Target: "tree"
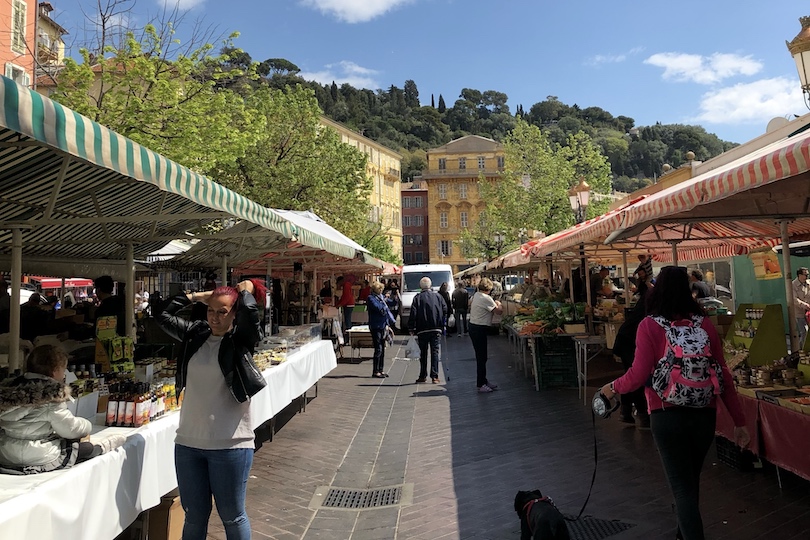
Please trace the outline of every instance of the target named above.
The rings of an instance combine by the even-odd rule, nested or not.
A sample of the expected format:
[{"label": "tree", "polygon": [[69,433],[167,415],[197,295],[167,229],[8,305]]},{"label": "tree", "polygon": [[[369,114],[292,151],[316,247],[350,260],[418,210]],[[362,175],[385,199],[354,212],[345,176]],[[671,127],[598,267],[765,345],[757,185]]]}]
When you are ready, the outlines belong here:
[{"label": "tree", "polygon": [[417,108],[420,106],[419,101],[419,94],[416,83],[412,80],[406,80],[404,86],[404,98],[406,106],[413,108]]},{"label": "tree", "polygon": [[447,108],[446,107],[445,101],[442,95],[440,93],[438,104],[438,112],[441,114],[445,113],[445,112]]}]

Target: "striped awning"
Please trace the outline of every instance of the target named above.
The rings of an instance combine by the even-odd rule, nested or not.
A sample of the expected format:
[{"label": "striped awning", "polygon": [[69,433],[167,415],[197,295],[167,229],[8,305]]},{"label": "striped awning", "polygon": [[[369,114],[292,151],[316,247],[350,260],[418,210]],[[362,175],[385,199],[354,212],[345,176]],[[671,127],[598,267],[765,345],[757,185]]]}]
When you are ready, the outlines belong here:
[{"label": "striped awning", "polygon": [[[136,258],[144,259],[171,240],[194,237],[205,240],[210,237],[205,225],[222,220],[242,222],[265,251],[296,241],[317,251],[324,251],[351,259],[364,257],[365,250],[320,235],[318,231],[297,225],[277,211],[266,208],[94,122],[83,116],[4,77],[0,77],[0,250],[0,257],[11,252],[11,228],[22,229],[24,258],[45,257],[54,260],[120,260],[125,258],[126,245],[133,244]],[[223,253],[251,240],[237,236],[228,240]],[[223,232],[233,230],[227,226],[212,237],[216,241],[223,241]]]}]

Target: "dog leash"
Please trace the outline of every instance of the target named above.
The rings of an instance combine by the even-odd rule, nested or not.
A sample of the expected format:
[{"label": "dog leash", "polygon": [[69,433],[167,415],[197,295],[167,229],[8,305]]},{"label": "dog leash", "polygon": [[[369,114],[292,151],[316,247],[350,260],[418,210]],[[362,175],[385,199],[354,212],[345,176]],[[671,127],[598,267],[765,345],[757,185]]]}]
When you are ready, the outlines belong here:
[{"label": "dog leash", "polygon": [[594,451],[594,466],[591,483],[590,485],[588,494],[584,503],[576,518],[563,518],[567,521],[576,521],[580,519],[588,503],[591,496],[596,477],[598,461],[598,453],[597,442],[595,412],[591,409],[593,431]]}]

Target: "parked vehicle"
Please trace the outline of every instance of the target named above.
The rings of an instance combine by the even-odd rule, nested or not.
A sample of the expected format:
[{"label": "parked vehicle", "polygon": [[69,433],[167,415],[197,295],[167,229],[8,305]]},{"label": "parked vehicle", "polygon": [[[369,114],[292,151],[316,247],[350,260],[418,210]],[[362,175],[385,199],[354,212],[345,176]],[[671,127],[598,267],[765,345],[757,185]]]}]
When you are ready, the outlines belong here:
[{"label": "parked vehicle", "polygon": [[427,277],[431,279],[432,285],[431,289],[437,292],[444,281],[448,284],[448,292],[451,296],[455,287],[451,266],[446,264],[420,264],[418,265],[406,265],[402,267],[401,282],[401,286],[402,306],[400,314],[400,328],[407,328],[407,325],[411,307],[414,298],[420,291],[420,281],[422,277]]}]

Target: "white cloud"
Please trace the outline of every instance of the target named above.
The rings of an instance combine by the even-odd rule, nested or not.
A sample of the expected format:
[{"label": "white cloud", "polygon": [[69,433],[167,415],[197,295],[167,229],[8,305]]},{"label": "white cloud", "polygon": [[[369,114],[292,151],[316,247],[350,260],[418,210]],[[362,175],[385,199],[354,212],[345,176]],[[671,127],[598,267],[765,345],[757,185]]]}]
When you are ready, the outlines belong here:
[{"label": "white cloud", "polygon": [[375,70],[363,67],[351,61],[342,61],[335,64],[329,64],[325,66],[323,70],[311,72],[300,71],[299,76],[307,80],[315,81],[321,84],[330,84],[333,80],[338,86],[347,83],[356,88],[363,88],[375,90],[379,87],[374,76],[380,72]]},{"label": "white cloud", "polygon": [[157,0],[157,3],[160,5],[170,9],[176,7],[180,10],[189,10],[203,4],[205,0]]},{"label": "white cloud", "polygon": [[663,79],[681,82],[694,82],[700,84],[714,84],[731,77],[738,75],[752,76],[761,71],[763,67],[762,63],[749,56],[742,56],[734,54],[716,53],[708,56],[672,52],[655,54],[646,59],[643,63],[664,68]]},{"label": "white cloud", "polygon": [[806,112],[801,90],[796,79],[785,77],[779,77],[740,84],[707,92],[701,98],[699,115],[689,121],[699,123],[703,122],[717,124],[755,124],[760,123],[764,126],[771,118]]},{"label": "white cloud", "polygon": [[587,59],[584,65],[596,66],[604,64],[619,63],[626,61],[629,56],[635,55],[643,51],[644,47],[635,47],[627,52],[614,55],[596,55]]},{"label": "white cloud", "polygon": [[323,13],[335,16],[339,20],[349,23],[367,22],[377,17],[382,15],[395,8],[415,0],[300,0],[304,6],[312,7],[317,9]]}]

